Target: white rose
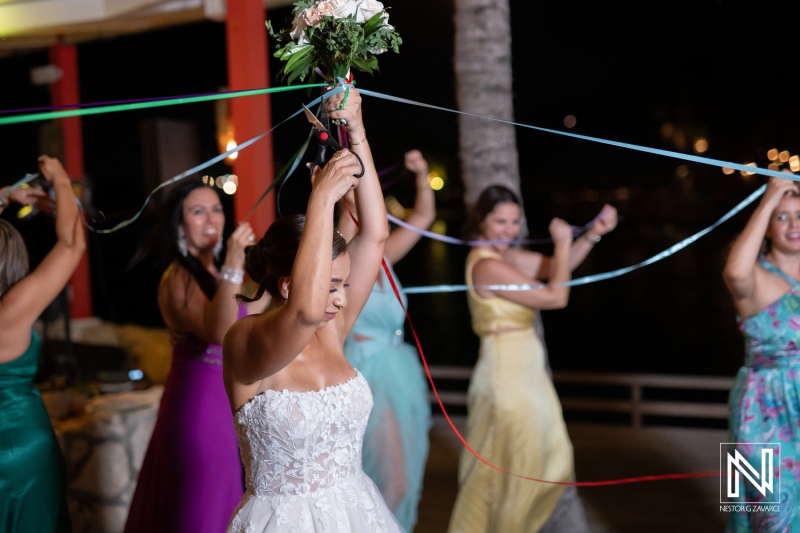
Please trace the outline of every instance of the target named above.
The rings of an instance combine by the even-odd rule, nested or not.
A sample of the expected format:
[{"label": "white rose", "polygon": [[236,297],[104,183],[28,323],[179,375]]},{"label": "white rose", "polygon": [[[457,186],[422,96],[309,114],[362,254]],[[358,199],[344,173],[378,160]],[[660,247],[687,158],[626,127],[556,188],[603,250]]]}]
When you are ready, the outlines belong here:
[{"label": "white rose", "polygon": [[321,14],[317,7],[313,6],[303,11],[302,17],[306,25],[310,27],[316,27],[319,25],[320,19]]},{"label": "white rose", "polygon": [[[332,15],[337,18],[345,18],[349,16],[358,14],[358,7],[362,0],[327,0],[333,10]],[[358,22],[364,22],[362,20]]]},{"label": "white rose", "polygon": [[333,16],[333,8],[329,1],[322,1],[317,5],[317,9],[321,17],[322,16]]},{"label": "white rose", "polygon": [[[381,1],[373,0],[363,0],[359,7],[360,13],[362,18],[366,21],[370,20],[374,15],[384,10],[384,6]],[[389,17],[384,17],[384,24],[387,18]]]}]

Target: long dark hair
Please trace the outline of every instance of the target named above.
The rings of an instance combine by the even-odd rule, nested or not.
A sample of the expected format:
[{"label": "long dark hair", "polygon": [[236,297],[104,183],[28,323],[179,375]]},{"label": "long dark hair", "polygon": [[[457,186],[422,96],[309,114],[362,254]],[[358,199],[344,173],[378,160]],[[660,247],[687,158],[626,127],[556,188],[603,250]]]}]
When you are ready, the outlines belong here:
[{"label": "long dark hair", "polygon": [[15,284],[21,280],[28,274],[29,268],[28,252],[22,237],[19,233],[11,224],[4,220],[0,219],[0,299]]},{"label": "long dark hair", "polygon": [[208,299],[213,300],[218,284],[216,279],[190,251],[185,257],[178,249],[178,226],[183,223],[183,203],[190,193],[199,188],[206,187],[218,194],[217,190],[203,183],[198,179],[185,179],[172,187],[158,213],[158,218],[144,242],[132,259],[129,268],[137,264],[146,257],[151,255],[155,258],[157,269],[164,270],[171,262],[175,261],[185,269],[192,276]]},{"label": "long dark hair", "polygon": [[498,204],[505,203],[513,203],[521,207],[520,199],[513,191],[502,185],[492,185],[483,190],[475,203],[470,210],[468,220],[465,226],[465,237],[471,240],[480,237],[480,225],[485,219],[495,208]]},{"label": "long dark hair", "polygon": [[[255,245],[249,246],[245,249],[246,256],[245,269],[251,279],[258,284],[258,290],[252,298],[241,295],[237,295],[241,300],[249,302],[255,301],[261,298],[266,291],[275,298],[279,293],[278,283],[281,278],[290,276],[293,268],[295,259],[303,233],[306,219],[304,214],[280,217],[272,223],[264,236]],[[332,240],[332,260],[346,252],[346,240],[335,230]]]}]

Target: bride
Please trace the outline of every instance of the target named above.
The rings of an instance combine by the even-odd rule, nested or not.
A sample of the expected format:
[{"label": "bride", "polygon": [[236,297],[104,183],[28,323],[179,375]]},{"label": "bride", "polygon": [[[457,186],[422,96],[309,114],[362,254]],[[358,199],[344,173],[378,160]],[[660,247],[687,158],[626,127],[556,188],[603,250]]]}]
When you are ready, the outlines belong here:
[{"label": "bride", "polygon": [[[353,176],[361,170],[356,157],[346,150],[337,153],[325,167],[315,173],[306,214],[276,219],[262,239],[247,250],[246,271],[259,286],[255,299],[267,292],[273,297],[265,313],[244,318],[230,328],[224,342],[224,377],[246,473],[246,491],[229,524],[228,532],[398,532],[402,531],[372,481],[361,471],[362,441],[373,399],[365,379],[349,364],[343,353],[343,344],[366,301],[377,276],[389,230],[381,191],[361,119],[361,96],[352,88],[344,108],[337,111],[343,95],[332,96],[327,103],[330,118],[344,118],[352,149],[362,159],[366,171],[360,180]],[[333,228],[334,206],[349,190],[354,188],[360,231],[348,244]]]}]

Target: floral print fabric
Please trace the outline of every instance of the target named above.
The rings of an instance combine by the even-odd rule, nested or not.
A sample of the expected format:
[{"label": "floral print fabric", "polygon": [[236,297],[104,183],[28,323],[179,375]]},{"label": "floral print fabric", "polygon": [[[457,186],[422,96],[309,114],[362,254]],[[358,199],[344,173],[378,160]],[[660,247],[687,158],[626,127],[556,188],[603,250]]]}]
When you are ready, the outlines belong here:
[{"label": "floral print fabric", "polygon": [[[800,283],[761,257],[758,264],[769,272],[778,276],[789,284],[791,290],[757,314],[739,321],[745,340],[745,364],[739,371],[729,400],[730,412],[729,427],[731,443],[780,443],[780,466],[776,465],[774,474],[780,478],[780,512],[735,512],[730,514],[727,531],[731,533],[787,533],[800,531],[800,382],[797,377],[800,366]],[[757,490],[748,487],[743,496],[743,501],[761,501],[765,498]],[[749,462],[756,465],[757,457],[746,457]]]}]

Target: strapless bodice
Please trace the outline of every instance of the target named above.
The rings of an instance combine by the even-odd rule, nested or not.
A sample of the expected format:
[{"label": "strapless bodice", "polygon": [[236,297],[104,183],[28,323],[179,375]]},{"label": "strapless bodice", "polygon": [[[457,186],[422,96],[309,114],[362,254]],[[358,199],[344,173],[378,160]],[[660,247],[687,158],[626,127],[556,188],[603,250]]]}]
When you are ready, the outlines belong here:
[{"label": "strapless bodice", "polygon": [[247,489],[260,498],[273,498],[283,494],[303,495],[343,481],[348,481],[361,471],[361,451],[364,432],[373,401],[367,382],[360,373],[346,382],[317,391],[301,392],[268,390],[256,396],[238,410],[234,418],[246,474]]}]

